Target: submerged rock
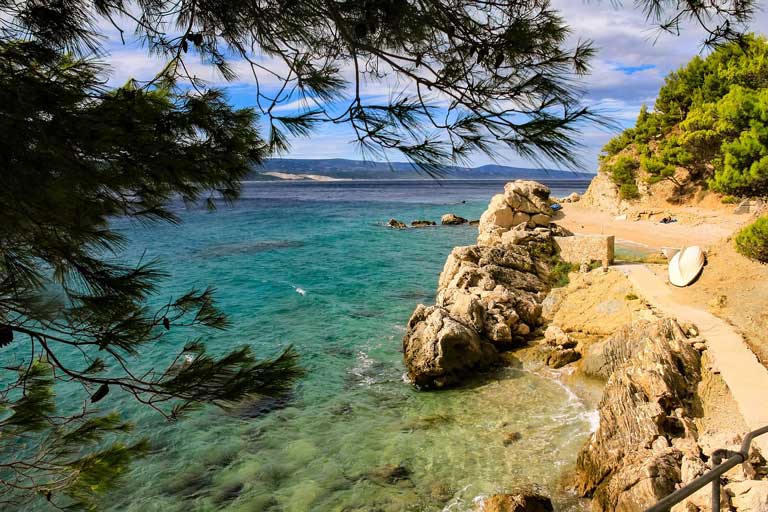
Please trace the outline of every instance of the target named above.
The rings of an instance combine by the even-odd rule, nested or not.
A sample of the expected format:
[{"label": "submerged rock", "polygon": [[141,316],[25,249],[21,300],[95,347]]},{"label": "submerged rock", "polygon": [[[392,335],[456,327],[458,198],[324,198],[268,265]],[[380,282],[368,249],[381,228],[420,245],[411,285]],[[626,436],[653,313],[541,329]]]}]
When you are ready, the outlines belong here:
[{"label": "submerged rock", "polygon": [[553,506],[551,500],[547,497],[536,494],[497,494],[483,500],[476,509],[479,512],[553,512]]},{"label": "submerged rock", "polygon": [[429,220],[415,220],[411,222],[411,226],[414,227],[424,227],[435,226],[436,222]]},{"label": "submerged rock", "polygon": [[452,213],[448,213],[441,217],[441,224],[446,225],[457,225],[464,224],[468,222],[465,218],[458,216]]},{"label": "submerged rock", "polygon": [[578,455],[576,474],[576,488],[582,496],[591,497],[593,511],[640,511],[674,491],[681,478],[681,463],[688,446],[695,446],[696,433],[692,418],[696,385],[700,378],[699,354],[686,341],[682,331],[673,319],[656,320],[656,325],[641,322],[617,333],[602,346],[605,363],[598,367],[607,369],[615,368],[608,378],[599,407],[600,419],[598,429]]}]

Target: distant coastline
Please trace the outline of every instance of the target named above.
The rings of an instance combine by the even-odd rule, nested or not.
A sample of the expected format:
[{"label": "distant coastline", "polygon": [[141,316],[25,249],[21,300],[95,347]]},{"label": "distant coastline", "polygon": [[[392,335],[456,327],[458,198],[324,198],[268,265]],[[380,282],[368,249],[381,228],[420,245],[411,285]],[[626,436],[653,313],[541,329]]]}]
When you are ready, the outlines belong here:
[{"label": "distant coastline", "polygon": [[[415,180],[432,179],[424,172],[411,163],[403,162],[393,162],[389,163],[339,159],[268,159],[261,166],[254,168],[246,179],[248,181],[312,181],[325,182],[330,181]],[[516,167],[493,164],[473,168],[456,166],[447,166],[439,171],[440,178],[446,180],[500,180],[531,179],[539,181],[567,180],[590,181],[595,174],[568,170]]]}]

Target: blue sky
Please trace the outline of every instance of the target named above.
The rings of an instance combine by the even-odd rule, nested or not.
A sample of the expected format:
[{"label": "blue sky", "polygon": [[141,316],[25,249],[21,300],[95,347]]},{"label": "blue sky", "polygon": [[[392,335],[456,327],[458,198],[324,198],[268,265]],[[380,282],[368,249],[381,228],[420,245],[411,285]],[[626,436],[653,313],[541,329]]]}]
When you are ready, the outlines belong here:
[{"label": "blue sky", "polygon": [[[632,126],[642,103],[652,104],[666,74],[682,65],[695,55],[701,53],[702,32],[696,27],[687,27],[680,36],[661,34],[644,20],[642,13],[632,8],[633,1],[626,0],[622,8],[607,0],[553,0],[553,5],[561,11],[572,31],[572,39],[591,39],[598,49],[598,55],[592,62],[592,72],[585,80],[585,103],[596,107],[621,126]],[[351,131],[347,126],[326,124],[310,138],[293,139],[287,158],[362,158]],[[123,46],[110,26],[103,29],[110,37],[108,45],[112,84],[124,83],[128,78],[148,78],[159,70],[162,63],[147,56],[146,50],[130,40]],[[240,71],[238,80],[226,84],[211,68],[201,64],[194,66],[194,72],[213,86],[224,87],[233,103],[242,106],[252,105],[255,97],[255,88],[249,67],[234,65]],[[580,133],[582,170],[595,172],[597,164],[597,153],[613,134],[589,125]],[[395,89],[393,82],[370,83],[365,93],[369,99],[386,99]],[[529,162],[512,152],[499,152],[495,158],[498,163],[516,166],[534,166]],[[768,26],[768,14],[760,11],[751,26],[752,31],[762,32],[761,28]],[[492,162],[488,157],[478,156],[471,161],[475,166]],[[262,83],[270,87],[270,78],[259,76]]]}]

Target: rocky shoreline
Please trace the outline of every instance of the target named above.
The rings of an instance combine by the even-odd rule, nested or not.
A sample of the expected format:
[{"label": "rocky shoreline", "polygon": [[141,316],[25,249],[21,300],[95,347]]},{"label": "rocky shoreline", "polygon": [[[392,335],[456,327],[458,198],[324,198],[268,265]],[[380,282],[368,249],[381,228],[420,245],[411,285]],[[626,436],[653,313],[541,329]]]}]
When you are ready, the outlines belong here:
[{"label": "rocky shoreline", "polygon": [[[625,276],[607,268],[574,275],[568,287],[553,288],[555,270],[560,263],[555,238],[572,235],[556,224],[547,187],[535,182],[519,181],[506,184],[504,194],[495,195],[480,220],[477,245],[453,248],[440,275],[435,305],[419,305],[409,319],[403,341],[404,360],[410,381],[422,390],[458,386],[476,374],[516,359],[556,368],[570,367],[571,378],[596,379],[604,384],[598,407],[599,425],[579,454],[570,478],[572,490],[590,501],[593,511],[640,511],[706,471],[712,449],[737,447],[742,425],[729,421],[733,408],[728,404],[714,412],[727,394],[712,395],[711,388],[725,388],[707,363],[706,341],[698,337],[695,326],[682,325],[651,310],[632,290]],[[749,463],[725,475],[724,504],[737,511],[768,510],[768,480],[764,480],[766,462],[755,452]],[[541,506],[541,500],[507,496],[488,499],[481,511],[525,510],[528,502]],[[709,492],[707,488],[675,507],[675,511],[709,510]],[[719,420],[730,428],[711,429]]]}]

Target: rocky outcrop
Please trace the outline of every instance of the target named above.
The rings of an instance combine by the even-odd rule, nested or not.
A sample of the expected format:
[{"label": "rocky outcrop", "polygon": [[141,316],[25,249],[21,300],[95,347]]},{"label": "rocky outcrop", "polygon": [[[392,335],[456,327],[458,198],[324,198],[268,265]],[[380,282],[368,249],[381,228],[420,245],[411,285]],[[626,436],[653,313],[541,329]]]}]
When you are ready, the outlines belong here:
[{"label": "rocky outcrop", "polygon": [[700,378],[700,355],[687,342],[683,332],[674,320],[664,319],[654,323],[640,322],[618,332],[601,345],[602,356],[593,355],[598,375],[610,374],[599,407],[600,419],[598,428],[577,458],[577,490],[584,496],[592,497],[592,508],[596,511],[641,511],[673,491],[682,478],[682,462],[686,457],[695,458],[698,454],[695,429],[692,417],[696,385]]},{"label": "rocky outcrop", "polygon": [[506,242],[514,242],[514,233],[505,238],[504,234],[511,230],[518,232],[537,227],[549,227],[553,212],[551,208],[550,192],[549,188],[535,181],[518,180],[505,185],[504,193],[493,196],[487,209],[480,218],[478,244],[489,246]]},{"label": "rocky outcrop", "polygon": [[[554,289],[543,303],[543,315],[547,321],[562,328],[565,332],[577,337],[592,336],[604,337],[609,336],[622,327],[635,321],[653,318],[650,310],[636,297],[635,292],[626,276],[619,271],[598,269],[584,274],[571,274],[570,282],[566,287]],[[631,301],[627,297],[635,297]]]},{"label": "rocky outcrop", "polygon": [[498,494],[482,500],[477,508],[477,512],[553,512],[553,506],[551,501],[548,497],[537,494]]},{"label": "rocky outcrop", "polygon": [[420,388],[437,388],[459,384],[467,375],[492,366],[499,361],[498,352],[526,342],[543,322],[541,304],[549,290],[550,263],[555,250],[551,229],[540,227],[531,229],[527,221],[512,227],[516,212],[509,204],[507,197],[518,207],[530,212],[539,212],[549,207],[549,189],[534,182],[516,182],[505,186],[505,195],[496,195],[481,219],[479,242],[484,229],[500,234],[498,242],[455,248],[448,257],[439,279],[435,306],[419,305],[409,320],[403,342],[404,358],[409,377]]},{"label": "rocky outcrop", "polygon": [[436,306],[426,307],[420,304],[412,315],[407,326],[407,332],[404,342],[404,356],[407,363],[409,376],[415,385],[424,388],[435,388],[453,384],[474,370],[487,368],[498,362],[498,353],[490,343],[480,337],[476,330],[451,316],[449,310]]},{"label": "rocky outcrop", "polygon": [[387,226],[394,229],[406,229],[406,224],[396,219],[392,218],[387,222]]},{"label": "rocky outcrop", "polygon": [[618,187],[606,173],[599,172],[592,180],[587,190],[581,198],[580,203],[581,207],[588,208],[613,214],[618,214],[622,209],[622,202],[620,198]]},{"label": "rocky outcrop", "polygon": [[468,222],[465,218],[458,216],[452,213],[448,213],[441,217],[441,225],[459,225],[464,224]]},{"label": "rocky outcrop", "polygon": [[429,220],[415,220],[411,222],[411,226],[414,227],[425,227],[434,226],[437,224],[433,221]]}]

